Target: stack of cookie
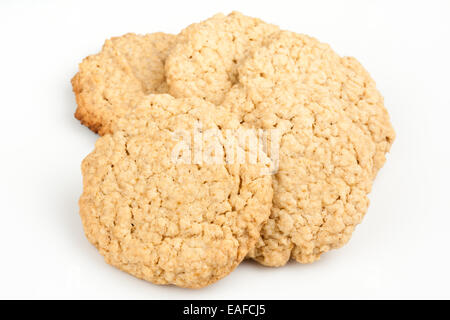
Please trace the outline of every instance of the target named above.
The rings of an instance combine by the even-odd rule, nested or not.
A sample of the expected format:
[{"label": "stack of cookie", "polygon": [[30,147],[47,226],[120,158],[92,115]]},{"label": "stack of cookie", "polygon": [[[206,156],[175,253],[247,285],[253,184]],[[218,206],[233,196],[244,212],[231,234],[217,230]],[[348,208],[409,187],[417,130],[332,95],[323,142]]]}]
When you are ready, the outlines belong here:
[{"label": "stack of cookie", "polygon": [[301,263],[313,263],[324,253],[345,244],[369,207],[368,194],[395,136],[382,98],[369,74],[354,58],[338,56],[329,46],[308,36],[281,30],[276,26],[234,12],[226,16],[221,14],[189,26],[176,36],[160,33],[144,35],[129,34],[107,40],[100,53],[84,59],[72,81],[78,107],[74,116],[100,136],[94,150],[82,163],[83,193],[80,199],[80,212],[86,235],[110,264],[153,283],[195,288],[206,286],[226,276],[246,257],[268,266],[284,266],[291,258]]}]

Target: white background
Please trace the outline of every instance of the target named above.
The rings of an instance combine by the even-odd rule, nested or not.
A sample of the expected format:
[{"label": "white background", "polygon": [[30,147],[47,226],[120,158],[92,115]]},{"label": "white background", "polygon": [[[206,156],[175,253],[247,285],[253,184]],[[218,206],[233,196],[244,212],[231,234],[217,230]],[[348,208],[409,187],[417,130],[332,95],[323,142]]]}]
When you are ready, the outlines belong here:
[{"label": "white background", "polygon": [[[450,1],[230,1],[110,1],[4,1],[0,2],[0,200],[0,298],[62,298],[217,299],[384,298],[450,298],[450,202],[449,146],[450,84]],[[207,18],[217,12],[238,10],[296,32],[308,34],[330,44],[339,54],[356,56],[370,72],[384,96],[397,136],[391,152],[373,187],[370,210],[349,243],[343,248],[323,255],[320,261],[310,265],[292,263],[277,269],[267,268],[251,262],[244,262],[228,277],[204,289],[194,290],[155,285],[134,278],[104,263],[102,258],[84,236],[78,213],[78,199],[82,191],[80,162],[93,148],[96,136],[72,117],[76,106],[69,82],[82,58],[98,51],[106,38],[130,32],[145,33],[160,31],[175,33],[187,25]]]}]

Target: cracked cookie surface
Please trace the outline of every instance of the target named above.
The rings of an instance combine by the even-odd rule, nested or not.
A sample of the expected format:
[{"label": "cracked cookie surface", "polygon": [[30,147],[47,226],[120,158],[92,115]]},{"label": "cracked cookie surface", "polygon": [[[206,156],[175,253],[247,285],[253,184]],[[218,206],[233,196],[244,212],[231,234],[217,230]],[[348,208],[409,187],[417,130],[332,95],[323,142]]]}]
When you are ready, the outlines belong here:
[{"label": "cracked cookie surface", "polygon": [[245,16],[238,12],[233,12],[228,15],[219,14],[202,22],[190,25],[177,36],[176,44],[169,54],[165,67],[169,89],[169,93],[176,97],[198,97],[219,105],[228,91],[237,81],[237,67],[241,60],[250,52],[252,48],[260,46],[265,37],[277,31],[278,27],[264,22],[259,19]]},{"label": "cracked cookie surface", "polygon": [[[87,238],[95,245],[108,263],[135,276],[157,284],[174,284],[181,287],[198,288],[213,283],[230,273],[246,255],[258,239],[261,226],[269,216],[272,199],[271,176],[260,175],[260,165],[204,164],[174,163],[172,153],[178,142],[176,138],[178,130],[193,130],[196,122],[202,122],[202,130],[226,128],[232,129],[240,124],[232,115],[219,107],[215,113],[210,112],[212,105],[200,99],[176,99],[168,95],[150,95],[142,100],[133,112],[116,123],[115,132],[99,138],[93,152],[82,162],[83,182],[83,193],[80,199],[80,213]],[[208,138],[204,138],[205,145],[211,142]]]},{"label": "cracked cookie surface", "polygon": [[78,107],[74,116],[92,130],[102,135],[111,131],[111,127],[115,121],[126,114],[144,95],[152,93],[167,93],[167,87],[164,71],[164,64],[169,50],[175,42],[175,35],[159,33],[140,35],[130,33],[119,37],[115,37],[106,41],[100,53],[86,57],[79,66],[79,71],[72,80],[72,84]]},{"label": "cracked cookie surface", "polygon": [[395,136],[381,97],[368,73],[352,58],[341,58],[327,45],[307,36],[282,31],[268,38],[261,48],[256,49],[239,67],[239,83],[234,86],[225,98],[224,106],[239,117],[245,126],[267,129],[279,128],[281,137],[279,144],[279,168],[273,179],[274,198],[271,215],[261,232],[261,237],[249,256],[267,266],[282,266],[291,258],[303,263],[314,262],[323,253],[342,246],[349,240],[356,225],[361,222],[369,203],[367,196],[376,173],[385,161],[385,156]]}]

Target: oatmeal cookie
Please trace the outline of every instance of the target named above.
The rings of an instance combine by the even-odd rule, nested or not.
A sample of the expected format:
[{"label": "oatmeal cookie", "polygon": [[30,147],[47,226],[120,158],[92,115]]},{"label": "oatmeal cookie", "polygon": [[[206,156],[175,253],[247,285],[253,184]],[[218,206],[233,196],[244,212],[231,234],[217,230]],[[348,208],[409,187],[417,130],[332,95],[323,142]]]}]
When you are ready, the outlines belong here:
[{"label": "oatmeal cookie", "polygon": [[371,189],[373,178],[384,162],[385,156],[394,138],[394,133],[381,97],[367,72],[352,58],[341,58],[327,46],[308,36],[282,31],[266,39],[261,47],[255,50],[239,67],[239,81],[226,96],[223,106],[239,117],[244,126],[267,129],[278,129],[280,133],[279,150],[275,156],[279,158],[279,168],[273,179],[274,198],[271,215],[261,232],[261,238],[249,256],[267,266],[282,266],[291,258],[303,263],[314,262],[323,253],[342,246],[349,240],[356,225],[361,222],[369,203],[367,196]]},{"label": "oatmeal cookie", "polygon": [[102,135],[111,131],[111,125],[118,119],[126,114],[145,95],[151,93],[166,93],[168,89],[165,79],[164,64],[169,49],[174,44],[175,36],[170,34],[158,33],[143,35],[138,35],[130,33],[119,37],[115,37],[106,41],[100,53],[86,57],[79,66],[79,71],[72,80],[72,84],[78,106],[75,117],[92,130]]},{"label": "oatmeal cookie", "polygon": [[[199,121],[202,125],[200,131],[236,128],[240,124],[234,117],[219,107],[211,114],[211,104],[199,99],[176,99],[168,95],[150,95],[142,100],[133,112],[115,123],[114,134],[106,134],[98,140],[94,151],[82,162],[83,182],[83,193],[80,199],[80,213],[87,238],[95,245],[108,263],[137,277],[158,284],[174,284],[181,287],[198,288],[211,284],[230,273],[241,261],[259,238],[261,226],[268,218],[272,201],[271,177],[260,173],[261,166],[218,163],[194,163],[174,161],[174,151],[179,142],[177,137],[180,130],[191,132]],[[212,135],[204,138],[204,146],[214,142]]]},{"label": "oatmeal cookie", "polygon": [[198,97],[219,105],[228,91],[237,80],[237,67],[239,63],[248,53],[252,48],[260,46],[265,37],[277,31],[278,27],[264,22],[258,19],[245,16],[238,12],[233,12],[228,15],[219,14],[202,22],[190,25],[177,36],[177,40],[167,59],[165,66],[169,93],[176,97]]}]

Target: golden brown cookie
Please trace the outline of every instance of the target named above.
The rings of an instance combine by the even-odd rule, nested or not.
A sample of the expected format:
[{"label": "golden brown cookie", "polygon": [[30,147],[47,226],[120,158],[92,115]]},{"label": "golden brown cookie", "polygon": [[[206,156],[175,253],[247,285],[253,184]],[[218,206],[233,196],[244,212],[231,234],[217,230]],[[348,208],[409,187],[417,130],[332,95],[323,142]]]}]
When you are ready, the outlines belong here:
[{"label": "golden brown cookie", "polygon": [[92,130],[102,135],[111,131],[111,125],[118,119],[123,116],[145,95],[151,93],[163,93],[167,92],[164,70],[164,64],[169,49],[174,44],[175,36],[170,34],[158,33],[143,35],[130,34],[119,37],[112,38],[106,41],[100,53],[86,57],[79,66],[79,71],[72,80],[72,84],[78,106],[75,117]]},{"label": "golden brown cookie", "polygon": [[[212,114],[210,104],[200,99],[176,99],[168,95],[151,95],[143,99],[132,113],[115,123],[115,134],[102,136],[97,142],[95,149],[82,163],[83,193],[80,199],[80,213],[87,238],[95,245],[108,263],[135,276],[157,284],[174,284],[181,287],[198,288],[213,283],[230,273],[242,260],[258,239],[261,226],[269,216],[272,199],[271,176],[261,174],[259,164],[247,165],[216,163],[196,163],[174,162],[174,151],[179,143],[178,139],[180,130],[192,132],[198,123],[203,124],[200,131],[229,129],[236,128],[240,123],[220,107]],[[212,136],[203,137],[204,145],[216,143]]]},{"label": "golden brown cookie", "polygon": [[166,61],[166,74],[170,94],[176,97],[199,97],[216,104],[220,103],[233,84],[237,82],[237,65],[248,53],[251,49],[260,45],[265,37],[277,31],[278,27],[264,22],[259,19],[248,17],[236,12],[227,15],[219,14],[202,22],[190,25],[177,36],[177,42]]},{"label": "golden brown cookie", "polygon": [[369,203],[367,195],[370,191],[374,176],[383,163],[395,135],[381,97],[369,75],[351,58],[341,58],[327,45],[307,36],[282,31],[272,36],[239,66],[239,84],[235,85],[225,99],[224,106],[236,114],[246,126],[267,129],[279,128],[281,137],[278,155],[270,154],[279,158],[279,169],[273,178],[274,195],[271,216],[261,232],[261,238],[249,255],[264,265],[273,266],[282,266],[291,258],[303,263],[314,262],[323,253],[342,246],[349,240],[356,225],[361,222]]}]

